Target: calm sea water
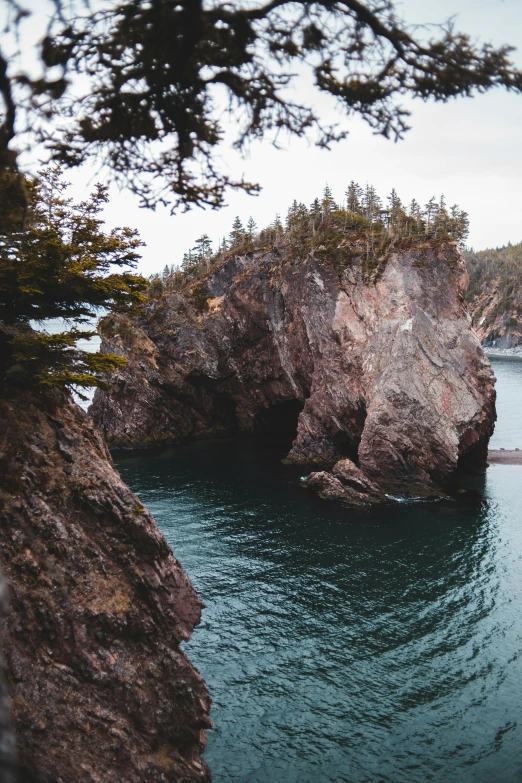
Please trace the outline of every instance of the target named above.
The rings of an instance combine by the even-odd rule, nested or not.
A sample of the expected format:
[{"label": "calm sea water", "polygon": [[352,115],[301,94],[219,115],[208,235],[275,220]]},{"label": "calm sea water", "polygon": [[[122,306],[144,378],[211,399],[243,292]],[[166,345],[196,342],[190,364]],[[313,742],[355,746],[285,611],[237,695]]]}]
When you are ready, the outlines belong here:
[{"label": "calm sea water", "polygon": [[[349,783],[519,783],[522,779],[522,467],[495,466],[473,481],[484,497],[484,502],[409,505],[363,511],[342,510],[312,497],[299,487],[297,471],[279,464],[274,446],[237,439],[194,444],[154,456],[118,458],[117,462],[124,478],[151,510],[206,605],[202,621],[186,650],[205,678],[212,694],[215,730],[210,733],[207,755],[216,783],[324,783],[343,780]],[[494,359],[499,395],[499,419],[494,446],[522,447],[522,360]]]}]

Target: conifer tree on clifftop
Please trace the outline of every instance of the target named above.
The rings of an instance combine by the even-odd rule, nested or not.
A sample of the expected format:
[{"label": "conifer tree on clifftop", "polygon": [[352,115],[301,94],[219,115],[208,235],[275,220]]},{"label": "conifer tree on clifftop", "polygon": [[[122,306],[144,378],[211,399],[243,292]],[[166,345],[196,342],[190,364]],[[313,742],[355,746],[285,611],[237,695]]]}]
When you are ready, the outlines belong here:
[{"label": "conifer tree on clifftop", "polygon": [[237,216],[234,221],[232,227],[229,238],[229,244],[231,248],[239,247],[243,242],[245,238],[246,234],[245,230],[239,216]]}]

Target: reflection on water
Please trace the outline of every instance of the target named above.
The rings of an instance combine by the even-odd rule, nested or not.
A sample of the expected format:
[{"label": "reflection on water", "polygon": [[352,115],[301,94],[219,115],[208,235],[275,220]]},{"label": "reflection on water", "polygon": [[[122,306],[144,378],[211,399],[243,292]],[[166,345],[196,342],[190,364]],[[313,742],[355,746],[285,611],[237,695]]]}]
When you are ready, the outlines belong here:
[{"label": "reflection on water", "polygon": [[[295,468],[280,465],[272,448],[262,442],[224,440],[195,444],[155,456],[122,458],[117,461],[124,478],[150,508],[205,603],[204,619],[186,649],[210,686],[216,730],[210,733],[207,755],[216,782],[320,783],[329,781],[411,783],[435,782],[512,783],[522,780],[521,682],[522,542],[519,501],[522,467],[497,465],[486,471],[483,505],[436,504],[356,511],[339,509],[302,491]],[[502,386],[502,368],[494,366]],[[522,388],[522,361],[518,389]]]}]

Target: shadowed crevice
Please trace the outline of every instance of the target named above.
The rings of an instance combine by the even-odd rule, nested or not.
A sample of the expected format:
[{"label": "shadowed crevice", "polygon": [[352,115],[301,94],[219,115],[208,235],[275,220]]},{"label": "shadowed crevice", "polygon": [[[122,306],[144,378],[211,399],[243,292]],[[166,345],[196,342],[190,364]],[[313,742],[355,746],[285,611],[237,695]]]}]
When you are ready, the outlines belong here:
[{"label": "shadowed crevice", "polygon": [[296,399],[291,400],[287,400],[259,411],[256,415],[254,421],[254,432],[259,435],[272,436],[275,438],[287,439],[291,442],[296,436],[299,416],[304,407],[304,403]]}]

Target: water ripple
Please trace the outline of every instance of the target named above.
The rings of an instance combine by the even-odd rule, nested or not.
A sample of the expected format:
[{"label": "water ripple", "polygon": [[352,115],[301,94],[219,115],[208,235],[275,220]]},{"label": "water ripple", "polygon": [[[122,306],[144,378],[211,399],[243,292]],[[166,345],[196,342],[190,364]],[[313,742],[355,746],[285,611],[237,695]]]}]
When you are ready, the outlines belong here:
[{"label": "water ripple", "polygon": [[484,505],[418,504],[358,512],[335,508],[308,495],[299,485],[299,473],[277,464],[267,447],[241,440],[197,444],[153,457],[120,459],[121,474],[151,510],[206,605],[203,620],[186,649],[208,683],[213,698],[215,731],[211,732],[207,754],[216,783],[342,783],[518,783],[522,778],[522,733],[520,713],[522,683],[521,574],[522,543],[519,490],[522,468],[496,465],[488,470]]}]

